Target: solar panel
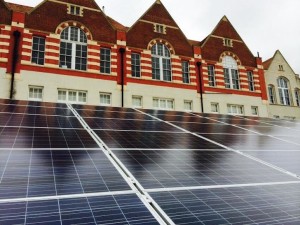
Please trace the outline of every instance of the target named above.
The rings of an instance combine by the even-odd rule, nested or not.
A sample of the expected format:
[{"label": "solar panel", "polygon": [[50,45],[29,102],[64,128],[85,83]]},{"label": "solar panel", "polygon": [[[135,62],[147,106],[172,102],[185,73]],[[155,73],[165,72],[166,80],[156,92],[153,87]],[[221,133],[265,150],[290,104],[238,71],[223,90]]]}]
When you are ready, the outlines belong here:
[{"label": "solar panel", "polygon": [[188,133],[178,132],[180,133],[164,132],[151,132],[129,131],[111,131],[95,130],[95,132],[106,144],[110,148],[133,148],[140,149],[138,148],[157,149],[218,149],[222,149],[222,147]]},{"label": "solar panel", "polygon": [[119,150],[114,152],[120,160],[124,163],[126,167],[141,184],[145,189],[198,186],[236,184],[273,182],[286,181],[293,181],[295,179],[250,159],[234,152],[226,151],[195,151],[191,150],[179,151],[166,150],[162,151],[158,150]]},{"label": "solar panel", "polygon": [[0,173],[2,176],[0,186],[0,199],[34,197],[77,194],[129,190],[129,186],[106,157],[102,151],[98,150],[36,150],[1,150]]},{"label": "solar panel", "polygon": [[300,184],[293,184],[291,185],[279,185],[255,187],[244,187],[198,190],[181,191],[150,193],[154,199],[174,222],[176,224],[264,224],[300,224],[299,212],[300,196]]},{"label": "solar panel", "polygon": [[62,103],[48,103],[4,100],[0,100],[0,224],[148,224],[299,224],[300,209],[298,200],[300,180],[300,169],[298,165],[300,154],[298,137],[300,130],[299,123],[265,118],[155,110],[81,105],[69,105]]},{"label": "solar panel", "polygon": [[0,213],[0,224],[6,225],[7,224],[54,224],[98,224],[109,225],[113,224],[118,225],[124,224],[135,225],[154,225],[159,224],[135,194],[129,195],[111,195],[88,198],[76,198],[53,200],[36,201],[9,203],[5,203],[1,204]]}]

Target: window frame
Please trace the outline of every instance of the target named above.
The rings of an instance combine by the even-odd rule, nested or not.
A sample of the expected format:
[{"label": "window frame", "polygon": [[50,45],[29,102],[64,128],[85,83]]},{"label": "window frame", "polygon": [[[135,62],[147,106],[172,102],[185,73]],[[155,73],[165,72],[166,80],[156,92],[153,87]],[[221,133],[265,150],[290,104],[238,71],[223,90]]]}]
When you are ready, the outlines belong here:
[{"label": "window frame", "polygon": [[[99,103],[100,101],[100,106],[112,106],[112,93],[104,92],[100,92],[99,95],[100,99]],[[109,103],[105,102],[101,102],[101,98],[102,100],[101,96],[109,97],[110,98],[106,98],[105,101],[108,99],[109,99]]]},{"label": "window frame", "polygon": [[131,53],[131,76],[135,78],[141,78],[141,54],[137,53]]},{"label": "window frame", "polygon": [[190,76],[190,66],[189,61],[182,61],[182,79],[184,80],[182,80],[184,84],[189,84],[191,83]]},{"label": "window frame", "polygon": [[269,84],[268,87],[269,103],[272,104],[277,104],[276,92],[275,91],[275,86],[271,84]]},{"label": "window frame", "polygon": [[[67,89],[58,88],[57,91],[57,100],[58,102],[76,104],[86,104],[88,99],[88,92],[86,91],[81,90]],[[85,99],[85,101],[80,101],[80,94],[81,94],[86,97],[81,97]],[[65,99],[60,99],[60,96],[65,96]],[[64,92],[66,94],[62,95],[60,94],[60,92]],[[74,99],[71,99],[72,98]]]},{"label": "window frame", "polygon": [[227,111],[229,115],[244,115],[245,111],[244,112],[244,107],[243,105],[231,104],[227,104]]},{"label": "window frame", "polygon": [[[166,98],[160,98],[154,97],[156,98],[153,98],[153,107],[154,109],[165,110],[169,110],[171,111],[175,109],[175,104],[174,99]],[[172,106],[173,107],[168,107],[169,105],[170,103]],[[157,107],[155,103],[154,102],[157,101],[158,105],[157,103]]]},{"label": "window frame", "polygon": [[[28,88],[28,100],[31,101],[43,101],[44,89],[44,87],[42,86],[31,86],[31,84]],[[38,91],[36,90],[41,91],[40,93],[35,91]],[[31,95],[31,90],[33,90],[33,92]]]},{"label": "window frame", "polygon": [[283,77],[279,77],[277,80],[278,89],[280,102],[283,105],[287,106],[291,106],[292,104],[292,100],[290,91],[289,86],[289,80]]},{"label": "window frame", "polygon": [[209,86],[211,87],[215,87],[216,85],[215,69],[215,66],[213,65],[207,65],[208,74],[208,78]]},{"label": "window frame", "polygon": [[[101,48],[100,49],[100,73],[105,74],[111,74],[111,49],[107,47],[103,47]],[[108,53],[110,54],[107,54]]]},{"label": "window frame", "polygon": [[251,106],[251,112],[252,116],[259,116],[259,111],[258,106]]},{"label": "window frame", "polygon": [[255,92],[255,83],[254,78],[253,71],[247,71],[248,84],[249,90],[250,91]]},{"label": "window frame", "polygon": [[236,61],[233,57],[229,56],[224,56],[223,59],[222,63],[223,65],[224,78],[225,84],[225,88],[237,90],[239,90],[241,89],[240,84],[240,79],[237,62]]},{"label": "window frame", "polygon": [[[81,71],[87,71],[88,63],[88,50],[87,37],[84,31],[81,29],[77,27],[73,26],[69,26],[64,29],[61,33],[60,40],[60,48],[59,63],[59,67],[65,69],[69,69]],[[79,46],[82,49],[78,50]],[[71,39],[76,39],[74,40]]]},{"label": "window frame", "polygon": [[[144,97],[140,96],[133,95],[132,98],[132,107],[135,108],[143,108],[143,98]],[[140,105],[135,105],[135,99],[139,99],[140,103]]]},{"label": "window frame", "polygon": [[300,89],[299,88],[295,88],[294,95],[295,93],[296,106],[300,107]]},{"label": "window frame", "polygon": [[[172,68],[171,53],[167,46],[165,44],[159,43],[154,44],[151,49],[152,69],[152,79],[161,81],[172,82]],[[162,47],[160,49],[159,45],[160,46]]]},{"label": "window frame", "polygon": [[[219,103],[213,102],[211,102],[211,113],[220,113],[219,108]],[[214,106],[216,106],[216,110],[214,112],[213,107]]]},{"label": "window frame", "polygon": [[[191,100],[184,100],[184,111],[188,112],[192,112],[193,110],[193,101]],[[188,108],[185,106],[189,105],[189,107]]]},{"label": "window frame", "polygon": [[[46,43],[46,39],[45,37],[37,36],[33,36],[32,39],[32,50],[31,59],[31,63],[39,65],[44,65],[45,63],[45,53]],[[37,57],[34,57],[34,53],[38,54],[37,55]],[[36,42],[35,44],[35,40],[38,40],[37,44]],[[36,46],[39,48],[35,49],[35,47]],[[43,40],[43,43],[41,43],[41,40]],[[42,50],[41,47],[41,46],[43,46]],[[41,59],[42,61],[42,62],[40,61]],[[35,59],[37,60],[34,60]]]}]

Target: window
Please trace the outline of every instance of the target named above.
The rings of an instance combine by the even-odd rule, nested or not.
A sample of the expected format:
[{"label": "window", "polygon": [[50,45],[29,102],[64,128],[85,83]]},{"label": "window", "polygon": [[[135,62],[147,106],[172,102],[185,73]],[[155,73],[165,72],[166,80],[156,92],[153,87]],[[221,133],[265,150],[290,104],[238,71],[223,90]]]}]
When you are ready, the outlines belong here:
[{"label": "window", "polygon": [[73,90],[59,89],[58,92],[58,101],[61,102],[78,103],[86,103],[87,101],[87,92],[85,91]]},{"label": "window", "polygon": [[290,97],[289,86],[288,80],[282,77],[280,78],[278,78],[277,83],[278,83],[278,87],[280,102],[283,105],[291,105],[291,101]]},{"label": "window", "polygon": [[243,115],[244,113],[244,107],[241,105],[227,105],[228,113],[228,114],[235,115]]},{"label": "window", "polygon": [[233,47],[233,43],[232,39],[224,38],[223,41],[223,45],[229,47]]},{"label": "window", "polygon": [[268,85],[268,90],[269,98],[269,102],[272,104],[276,104],[276,100],[275,89],[273,85]]},{"label": "window", "polygon": [[209,86],[213,87],[216,86],[215,75],[215,69],[213,65],[208,65],[208,72]]},{"label": "window", "polygon": [[296,104],[299,108],[300,104],[300,91],[297,87],[297,89],[295,89],[295,92]]},{"label": "window", "polygon": [[188,100],[184,100],[184,110],[187,111],[192,111],[193,110],[192,101]]},{"label": "window", "polygon": [[140,54],[132,53],[131,56],[131,63],[132,77],[139,77],[137,78],[141,77],[141,59]]},{"label": "window", "polygon": [[158,24],[154,24],[154,32],[165,34],[166,34],[166,27],[164,25]]},{"label": "window", "polygon": [[41,37],[35,37],[37,36],[33,37],[32,55],[31,62],[36,64],[43,65],[44,65],[45,55],[45,38]]},{"label": "window", "polygon": [[63,30],[61,34],[60,55],[60,67],[64,68],[80,70],[85,71],[87,68],[87,39],[85,33],[80,29],[76,27],[68,27]]},{"label": "window", "polygon": [[240,84],[238,70],[237,64],[235,60],[231,57],[229,56],[225,56],[223,59],[224,77],[225,83],[225,87],[227,88],[236,89],[240,89]]},{"label": "window", "polygon": [[109,93],[100,93],[100,105],[105,106],[111,106],[111,94]]},{"label": "window", "polygon": [[134,108],[142,108],[142,96],[132,96],[132,104]]},{"label": "window", "polygon": [[251,71],[247,71],[248,82],[249,90],[251,91],[255,91],[255,85],[254,81],[253,72]]},{"label": "window", "polygon": [[251,109],[252,115],[256,116],[260,115],[258,113],[258,107],[256,106],[251,106]]},{"label": "window", "polygon": [[69,5],[68,8],[68,14],[79,16],[82,16],[82,8],[78,6],[74,5]]},{"label": "window", "polygon": [[279,71],[284,71],[283,66],[284,65],[279,65]]},{"label": "window", "polygon": [[158,98],[154,98],[153,101],[153,108],[158,109],[169,110],[173,110],[174,108],[174,100],[172,99],[166,99]]},{"label": "window", "polygon": [[183,83],[190,83],[190,79],[189,68],[189,62],[187,61],[183,61],[182,64],[182,69],[183,79]]},{"label": "window", "polygon": [[153,46],[151,51],[152,55],[152,78],[156,80],[171,81],[171,61],[169,49],[163,44],[158,43]]},{"label": "window", "polygon": [[211,112],[214,113],[219,113],[219,104],[217,103],[211,103]]},{"label": "window", "polygon": [[43,87],[29,87],[29,100],[36,101],[42,101],[43,95]]},{"label": "window", "polygon": [[101,48],[100,53],[100,72],[103,73],[110,74],[111,70],[111,50],[107,48]]}]

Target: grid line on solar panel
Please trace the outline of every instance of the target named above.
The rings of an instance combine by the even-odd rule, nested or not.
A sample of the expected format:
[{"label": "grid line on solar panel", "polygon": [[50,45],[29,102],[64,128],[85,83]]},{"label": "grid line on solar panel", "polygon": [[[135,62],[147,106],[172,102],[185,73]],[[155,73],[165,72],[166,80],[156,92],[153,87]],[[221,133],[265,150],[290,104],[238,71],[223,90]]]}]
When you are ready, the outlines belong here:
[{"label": "grid line on solar panel", "polygon": [[26,128],[18,127],[20,128],[6,127],[0,127],[0,144],[1,148],[49,148],[53,149],[58,148],[95,148],[99,147],[92,137],[90,136],[88,132],[83,129],[68,129],[34,128]]},{"label": "grid line on solar panel", "polygon": [[34,223],[43,224],[101,224],[105,225],[114,224],[118,225],[121,224],[144,225],[159,224],[135,194],[128,194],[126,195],[118,195],[104,196],[89,198],[91,197],[76,199],[71,199],[53,200],[28,202],[12,203],[1,204],[0,215],[0,224],[32,224]]},{"label": "grid line on solar panel", "polygon": [[17,116],[14,117],[10,115],[6,114],[7,115],[0,114],[0,126],[3,127],[24,127],[30,128],[28,127],[35,128],[37,127],[42,128],[68,128],[66,129],[73,128],[78,129],[83,128],[82,126],[75,117],[52,116],[38,115],[31,115],[21,114]]},{"label": "grid line on solar panel", "polygon": [[67,108],[46,107],[44,107],[26,106],[12,105],[0,105],[0,113],[5,113],[20,114],[24,114],[43,115],[57,115],[68,116],[72,115],[73,116],[72,112]]},{"label": "grid line on solar panel", "polygon": [[151,197],[156,201],[172,220],[177,224],[253,224],[297,224],[300,222],[299,211],[299,198],[300,200],[299,183],[292,185],[279,185],[260,187],[228,188],[220,189],[181,191],[158,193],[151,193]]},{"label": "grid line on solar panel", "polygon": [[145,189],[179,187],[202,186],[214,185],[237,184],[258,183],[292,181],[300,181],[297,178],[290,176],[244,156],[231,151],[188,151],[162,151],[158,150],[148,151],[121,150],[119,151],[113,151],[117,157],[125,166],[135,178]]},{"label": "grid line on solar panel", "polygon": [[145,132],[148,131],[155,131],[159,132],[164,131],[179,131],[179,130],[163,122],[162,122],[155,120],[146,121],[140,120],[132,120],[112,119],[108,119],[104,120],[99,118],[92,118],[94,119],[87,118],[83,118],[85,122],[89,125],[90,128],[96,130],[96,129],[107,130],[140,130]]},{"label": "grid line on solar panel", "polygon": [[89,193],[130,190],[129,186],[116,169],[106,157],[102,151],[88,151],[84,150],[80,151],[45,150],[41,151],[36,150],[30,151],[18,151],[8,150],[6,151],[1,151],[0,170],[1,177],[0,186],[0,199],[37,197]]}]

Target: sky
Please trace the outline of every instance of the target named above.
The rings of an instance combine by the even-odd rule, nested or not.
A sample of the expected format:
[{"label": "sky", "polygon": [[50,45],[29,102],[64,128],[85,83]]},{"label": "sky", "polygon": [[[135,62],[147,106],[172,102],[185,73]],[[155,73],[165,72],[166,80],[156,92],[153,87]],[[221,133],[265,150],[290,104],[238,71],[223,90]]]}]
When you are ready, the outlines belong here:
[{"label": "sky", "polygon": [[[210,34],[222,17],[226,15],[251,51],[256,57],[258,52],[264,61],[272,57],[276,50],[280,50],[283,55],[294,71],[300,75],[300,0],[184,0],[161,0],[171,15],[184,33],[188,39],[200,41]],[[105,13],[122,24],[129,27],[134,24],[156,0],[96,0],[99,6],[104,8]],[[43,0],[8,0],[6,1],[24,5],[35,6]]]}]

